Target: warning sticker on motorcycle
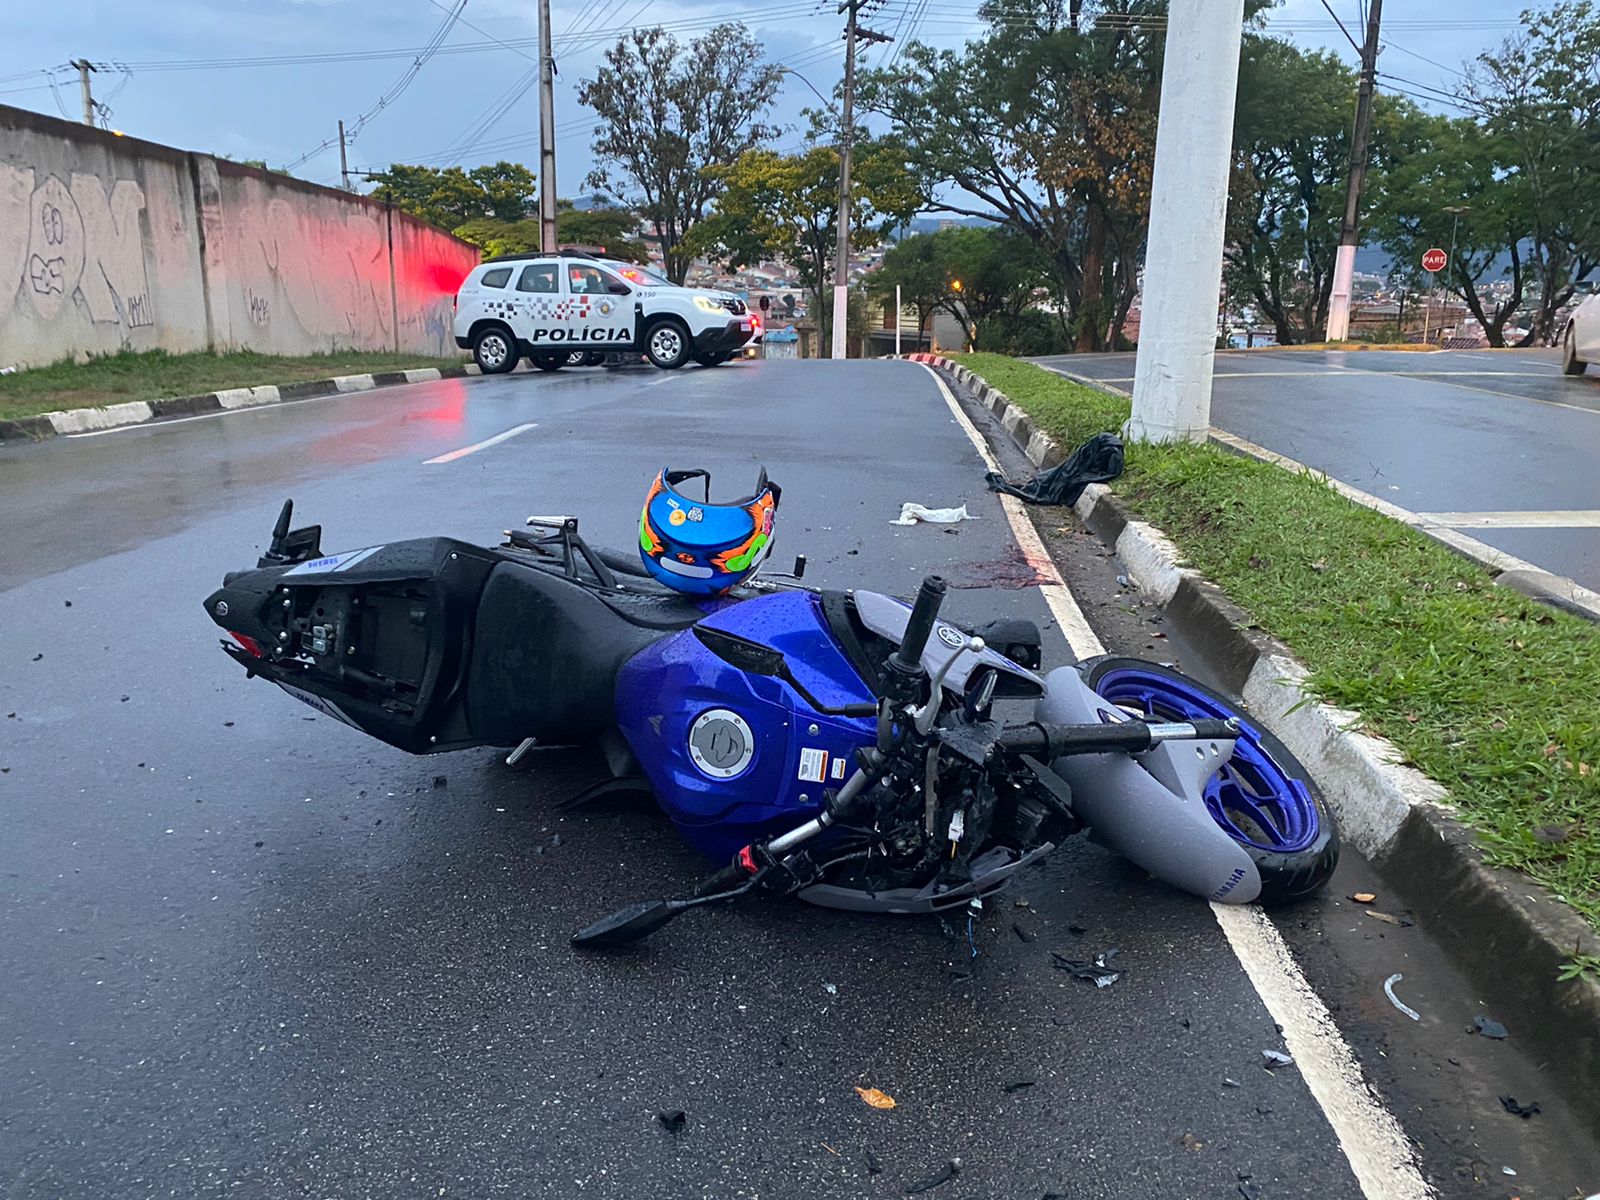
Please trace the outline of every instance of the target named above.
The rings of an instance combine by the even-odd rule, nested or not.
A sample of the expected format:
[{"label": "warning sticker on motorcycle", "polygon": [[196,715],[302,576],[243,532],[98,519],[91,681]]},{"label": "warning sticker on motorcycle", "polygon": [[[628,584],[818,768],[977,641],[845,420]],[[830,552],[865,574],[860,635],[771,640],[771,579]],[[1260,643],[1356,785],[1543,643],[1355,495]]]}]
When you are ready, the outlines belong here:
[{"label": "warning sticker on motorcycle", "polygon": [[803,781],[820,783],[826,780],[829,755],[825,750],[813,748],[805,748],[801,750],[799,763],[798,778]]},{"label": "warning sticker on motorcycle", "polygon": [[835,756],[832,765],[832,777],[835,781],[844,779],[847,766],[847,762],[845,758],[841,756]]}]

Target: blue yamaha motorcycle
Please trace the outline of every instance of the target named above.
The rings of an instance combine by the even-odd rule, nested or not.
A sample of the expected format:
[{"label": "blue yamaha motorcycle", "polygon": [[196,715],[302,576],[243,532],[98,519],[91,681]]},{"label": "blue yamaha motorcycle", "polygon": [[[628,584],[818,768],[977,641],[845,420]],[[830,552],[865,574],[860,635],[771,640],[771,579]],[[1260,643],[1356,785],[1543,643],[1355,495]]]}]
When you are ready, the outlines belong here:
[{"label": "blue yamaha motorcycle", "polygon": [[[1040,634],[1030,622],[1006,621],[971,630],[938,619],[946,585],[930,575],[911,604],[876,592],[814,590],[797,582],[762,582],[716,598],[693,598],[657,585],[635,558],[588,546],[572,517],[534,518],[494,548],[430,537],[324,555],[319,526],[291,530],[287,502],[257,569],[231,573],[204,603],[234,661],[321,712],[412,754],[488,745],[512,748],[511,763],[533,746],[598,744],[613,778],[568,802],[573,807],[614,791],[649,791],[684,839],[723,865],[683,899],[640,902],[576,934],[580,947],[635,941],[691,908],[755,893],[794,895],[816,904],[867,912],[928,913],[975,904],[1080,830],[1174,886],[1222,903],[1287,902],[1318,890],[1335,869],[1340,845],[1332,816],[1293,756],[1221,696],[1165,666],[1110,655],[1040,674]],[[995,705],[1028,716],[1005,721]]]}]

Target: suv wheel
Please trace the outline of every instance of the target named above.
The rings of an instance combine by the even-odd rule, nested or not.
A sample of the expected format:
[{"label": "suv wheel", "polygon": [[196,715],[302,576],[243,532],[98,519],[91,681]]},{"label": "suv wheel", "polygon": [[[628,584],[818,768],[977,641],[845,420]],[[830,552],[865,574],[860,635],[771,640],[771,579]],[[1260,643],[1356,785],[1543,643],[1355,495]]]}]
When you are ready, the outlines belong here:
[{"label": "suv wheel", "polygon": [[676,369],[687,361],[691,353],[691,344],[687,331],[683,325],[673,319],[660,319],[646,329],[644,337],[646,354],[653,365],[662,369]]},{"label": "suv wheel", "polygon": [[504,325],[488,325],[480,330],[473,341],[473,353],[475,361],[482,372],[489,375],[507,373],[514,369],[519,359],[513,335]]},{"label": "suv wheel", "polygon": [[1588,363],[1577,358],[1575,334],[1575,326],[1572,322],[1567,327],[1563,341],[1562,368],[1564,374],[1571,376],[1582,375],[1586,370]]}]

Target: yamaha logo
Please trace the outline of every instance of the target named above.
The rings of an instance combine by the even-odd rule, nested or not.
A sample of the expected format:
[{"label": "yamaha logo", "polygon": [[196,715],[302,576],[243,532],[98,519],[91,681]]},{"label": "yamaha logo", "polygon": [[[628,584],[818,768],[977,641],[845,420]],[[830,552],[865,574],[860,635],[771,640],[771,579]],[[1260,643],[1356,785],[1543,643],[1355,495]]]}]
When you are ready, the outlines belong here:
[{"label": "yamaha logo", "polygon": [[938,636],[942,642],[954,649],[964,649],[968,641],[965,635],[952,626],[940,624],[936,627]]}]

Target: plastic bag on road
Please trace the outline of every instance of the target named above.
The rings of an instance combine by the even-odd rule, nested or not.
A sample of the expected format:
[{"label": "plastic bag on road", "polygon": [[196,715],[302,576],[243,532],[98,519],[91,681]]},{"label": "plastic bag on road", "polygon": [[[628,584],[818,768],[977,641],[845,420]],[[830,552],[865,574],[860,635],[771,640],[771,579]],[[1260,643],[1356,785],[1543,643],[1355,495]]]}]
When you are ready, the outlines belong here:
[{"label": "plastic bag on road", "polygon": [[951,524],[966,520],[978,519],[969,514],[964,504],[953,508],[931,508],[912,502],[904,502],[899,518],[889,522],[895,525],[908,526],[923,522],[937,524]]},{"label": "plastic bag on road", "polygon": [[986,481],[990,489],[1015,496],[1031,504],[1073,505],[1089,483],[1113,481],[1124,472],[1124,444],[1116,433],[1103,432],[1093,436],[1081,445],[1062,463],[1035,476],[1031,481],[1019,487],[1009,482],[999,472],[988,472]]}]

